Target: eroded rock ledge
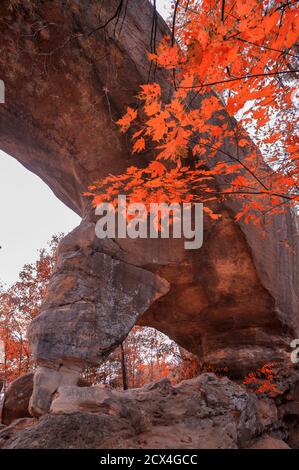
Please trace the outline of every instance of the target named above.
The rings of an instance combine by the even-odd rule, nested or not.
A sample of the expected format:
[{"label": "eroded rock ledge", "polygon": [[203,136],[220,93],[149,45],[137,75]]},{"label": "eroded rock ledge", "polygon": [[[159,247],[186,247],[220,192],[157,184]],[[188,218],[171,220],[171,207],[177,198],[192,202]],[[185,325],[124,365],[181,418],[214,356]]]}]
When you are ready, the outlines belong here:
[{"label": "eroded rock ledge", "polygon": [[102,386],[86,387],[64,386],[59,388],[52,403],[51,412],[38,419],[34,418],[25,418],[17,420],[0,432],[0,448],[54,449],[63,448],[231,448],[282,448],[299,447],[298,431],[299,415],[299,385],[298,376],[289,377],[285,384],[285,392],[279,401],[267,398],[259,398],[240,385],[225,377],[220,378],[211,373],[205,373],[193,379],[184,381],[173,387],[167,379],[147,385],[141,389],[133,389],[126,391],[110,390]]}]

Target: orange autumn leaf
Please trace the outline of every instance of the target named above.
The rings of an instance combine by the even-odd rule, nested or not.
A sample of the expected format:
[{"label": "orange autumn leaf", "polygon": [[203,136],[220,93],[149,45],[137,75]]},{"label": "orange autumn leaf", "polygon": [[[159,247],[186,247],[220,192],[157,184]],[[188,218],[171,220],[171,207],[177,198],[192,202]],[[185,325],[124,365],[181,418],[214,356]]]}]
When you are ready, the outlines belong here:
[{"label": "orange autumn leaf", "polygon": [[241,139],[238,141],[238,145],[241,147],[243,147],[249,144],[248,140],[246,139]]},{"label": "orange autumn leaf", "polygon": [[236,0],[235,9],[236,13],[241,16],[246,16],[250,14],[253,10],[255,6],[256,2],[253,0]]},{"label": "orange autumn leaf", "polygon": [[166,169],[164,165],[161,163],[157,161],[153,161],[155,162],[150,163],[149,167],[149,171],[151,172],[153,177],[160,176],[164,173],[165,173]]},{"label": "orange autumn leaf", "polygon": [[209,207],[205,206],[203,207],[204,213],[205,211],[212,220],[217,220],[221,218],[221,214],[217,214],[212,211]]},{"label": "orange autumn leaf", "polygon": [[152,137],[153,141],[160,141],[164,136],[167,132],[168,128],[166,123],[166,119],[169,117],[169,113],[166,111],[162,111],[164,112],[159,113],[150,119],[146,122],[148,128],[146,132],[146,134]]},{"label": "orange autumn leaf", "polygon": [[102,194],[111,199],[124,188],[133,199],[140,198],[147,203],[154,198],[167,201],[196,201],[237,199],[239,208],[234,220],[257,225],[263,214],[275,214],[282,210],[283,202],[294,206],[299,199],[299,173],[296,104],[299,89],[295,82],[298,76],[297,45],[299,10],[295,2],[286,2],[282,13],[276,2],[253,0],[228,0],[224,2],[213,0],[192,1],[180,0],[176,13],[174,35],[165,37],[149,56],[157,70],[168,79],[168,85],[161,88],[158,83],[149,83],[142,85],[138,94],[138,123],[136,111],[129,107],[126,115],[118,122],[122,132],[126,132],[134,124],[132,151],[140,154],[145,148],[145,136],[148,149],[152,150],[152,162],[148,162],[149,155],[140,155],[140,168],[129,169],[121,175],[111,176],[95,184],[89,194]]},{"label": "orange autumn leaf", "polygon": [[140,138],[134,143],[133,147],[133,151],[134,153],[138,153],[144,150],[145,148],[145,140],[144,138]]},{"label": "orange autumn leaf", "polygon": [[173,67],[177,67],[181,60],[181,52],[177,44],[171,45],[169,42],[169,38],[165,37],[161,42],[158,47],[157,54],[151,53],[148,54],[149,59],[154,61],[160,66],[166,69],[172,69]]},{"label": "orange autumn leaf", "polygon": [[121,132],[126,132],[129,128],[133,120],[134,121],[136,119],[137,115],[137,111],[133,109],[130,107],[128,107],[127,110],[126,114],[120,119],[117,122],[117,123],[121,128]]}]

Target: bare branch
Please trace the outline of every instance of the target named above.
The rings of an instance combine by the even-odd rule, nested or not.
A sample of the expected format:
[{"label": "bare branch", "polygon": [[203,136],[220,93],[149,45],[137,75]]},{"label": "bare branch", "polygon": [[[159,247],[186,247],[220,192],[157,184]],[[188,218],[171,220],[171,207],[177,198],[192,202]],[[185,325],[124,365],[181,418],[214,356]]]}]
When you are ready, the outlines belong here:
[{"label": "bare branch", "polygon": [[247,167],[248,166],[238,158],[230,154],[219,148],[216,148],[211,145],[205,143],[197,142],[192,141],[192,139],[187,139],[190,141],[198,145],[204,146],[213,150],[217,151],[221,153],[240,164],[259,184],[266,190],[268,191],[268,189],[266,185],[261,181],[261,179],[256,176],[254,172]]},{"label": "bare branch", "polygon": [[221,21],[224,22],[225,16],[225,0],[222,0],[221,11]]},{"label": "bare branch", "polygon": [[201,88],[232,82],[240,80],[243,80],[251,78],[264,77],[273,76],[290,73],[298,73],[299,71],[298,69],[294,70],[285,70],[276,72],[264,73],[258,74],[246,75],[239,77],[224,80],[207,83],[202,84],[188,87],[189,86],[178,86],[178,88],[190,89]]},{"label": "bare branch", "polygon": [[246,43],[268,50],[269,50],[281,53],[283,55],[289,55],[296,58],[299,58],[299,56],[288,52],[286,51],[273,48],[255,43],[248,40],[246,40],[242,38],[234,36],[233,39]]}]

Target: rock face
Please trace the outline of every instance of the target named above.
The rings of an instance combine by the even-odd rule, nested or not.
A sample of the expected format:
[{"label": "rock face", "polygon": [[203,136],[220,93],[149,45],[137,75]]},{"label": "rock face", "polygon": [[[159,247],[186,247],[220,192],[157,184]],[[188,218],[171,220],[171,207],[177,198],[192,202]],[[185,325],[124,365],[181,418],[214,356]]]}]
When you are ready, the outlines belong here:
[{"label": "rock face", "polygon": [[9,425],[13,421],[20,418],[30,417],[29,410],[28,411],[30,397],[31,397],[33,389],[33,373],[29,373],[20,377],[11,383],[6,391],[4,401],[2,407],[2,415],[0,421],[6,425]]},{"label": "rock face", "polygon": [[114,448],[249,448],[289,448],[284,440],[288,438],[287,429],[279,418],[275,401],[268,399],[261,400],[227,378],[218,378],[214,374],[208,373],[191,380],[184,381],[173,387],[166,379],[150,384],[142,389],[123,391],[113,391],[100,386],[79,388],[72,386],[64,386],[59,389],[54,398],[50,413],[37,420],[18,421],[0,432],[0,448]]},{"label": "rock face", "polygon": [[[161,72],[149,77],[149,64],[145,55],[150,45],[153,9],[148,0],[130,0],[118,19],[109,22],[119,6],[119,0],[50,1],[22,2],[22,7],[15,1],[3,0],[0,4],[2,53],[0,59],[0,75],[6,86],[6,103],[0,106],[0,147],[42,178],[62,201],[82,216],[82,224],[62,241],[60,248],[58,262],[41,315],[34,321],[30,330],[31,344],[39,367],[31,404],[32,413],[39,415],[47,411],[58,386],[75,384],[83,363],[99,363],[126,335],[135,322],[154,327],[168,335],[184,348],[197,354],[202,361],[220,367],[229,367],[231,373],[237,375],[270,360],[285,361],[290,339],[297,336],[299,320],[298,299],[299,295],[297,230],[292,213],[288,210],[272,219],[265,228],[266,237],[262,240],[253,228],[233,221],[238,207],[236,200],[218,207],[223,217],[217,221],[205,220],[204,243],[200,250],[184,250],[182,240],[97,240],[94,233],[95,217],[82,194],[89,183],[110,173],[120,173],[135,160],[130,156],[125,138],[119,134],[114,123],[128,105],[134,104],[139,85],[149,79],[159,81],[164,94],[168,94],[168,83]],[[158,16],[157,41],[167,32],[166,26]],[[293,252],[288,247],[282,240],[287,240]]]},{"label": "rock face", "polygon": [[[141,316],[155,300],[168,292],[169,288],[168,282],[148,271],[112,258],[99,250],[94,240],[94,224],[78,229],[66,238],[59,248],[59,259],[56,271],[50,282],[42,313],[32,323],[29,333],[29,338],[33,347],[33,354],[38,358],[39,366],[35,376],[35,385],[30,407],[32,415],[39,415],[48,411],[53,393],[62,385],[76,385],[85,364],[96,365],[104,361],[108,354],[122,342]],[[75,251],[73,243],[77,243]]]}]

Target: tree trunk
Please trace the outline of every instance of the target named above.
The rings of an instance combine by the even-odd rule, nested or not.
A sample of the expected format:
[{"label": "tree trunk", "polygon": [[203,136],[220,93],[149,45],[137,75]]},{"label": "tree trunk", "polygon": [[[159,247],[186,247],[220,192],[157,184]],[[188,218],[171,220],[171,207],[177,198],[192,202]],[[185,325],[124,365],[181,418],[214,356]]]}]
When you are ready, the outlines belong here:
[{"label": "tree trunk", "polygon": [[122,375],[123,389],[126,390],[128,389],[128,380],[126,363],[126,359],[125,354],[124,345],[122,342],[120,346],[121,354],[121,361]]}]

